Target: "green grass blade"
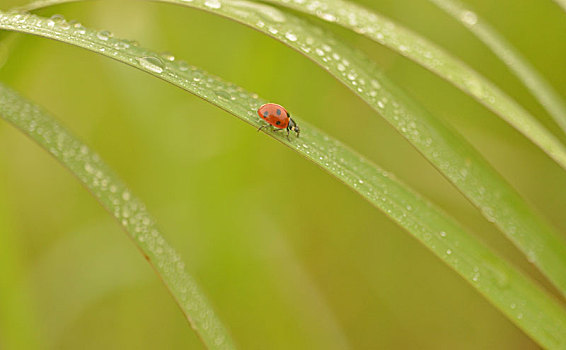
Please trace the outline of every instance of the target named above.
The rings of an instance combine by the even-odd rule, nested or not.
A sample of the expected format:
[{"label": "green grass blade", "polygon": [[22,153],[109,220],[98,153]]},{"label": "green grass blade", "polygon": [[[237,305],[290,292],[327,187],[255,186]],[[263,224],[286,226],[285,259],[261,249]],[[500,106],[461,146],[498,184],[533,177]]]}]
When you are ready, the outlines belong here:
[{"label": "green grass blade", "polygon": [[554,0],[562,9],[566,12],[566,0]]},{"label": "green grass blade", "polygon": [[72,172],[100,202],[121,224],[138,248],[154,268],[175,299],[191,325],[206,346],[211,349],[234,349],[232,340],[195,282],[187,273],[180,257],[161,235],[154,221],[146,210],[145,206],[112,172],[100,157],[66,130],[47,114],[6,87],[0,84],[0,116],[10,122],[48,151]]},{"label": "green grass blade", "polygon": [[[331,35],[305,21],[266,5],[243,1],[195,0],[189,3],[179,0],[151,0],[157,2],[178,4],[215,13],[245,24],[279,40],[309,57],[353,91],[386,119],[404,136],[464,194],[480,209],[485,217],[496,224],[551,281],[566,296],[566,276],[563,272],[566,267],[566,242],[528,206],[520,196],[487,162],[484,158],[455,131],[450,129],[411,99],[398,87],[383,76],[369,59],[340,42]],[[560,159],[565,155],[563,147],[558,143]]]},{"label": "green grass blade", "polygon": [[[566,275],[562,272],[566,265],[566,242],[532,210],[520,196],[483,158],[465,139],[446,126],[412,100],[400,89],[378,72],[377,67],[365,57],[339,42],[328,33],[304,21],[266,5],[242,1],[209,1],[197,0],[187,3],[181,0],[151,0],[161,2],[179,4],[215,13],[248,25],[273,37],[303,53],[324,68],[358,95],[392,124],[404,136],[478,207],[486,218],[495,223],[554,284],[566,296]],[[560,155],[564,150],[560,144]]]},{"label": "green grass blade", "polygon": [[[385,118],[404,136],[434,165],[475,205],[479,208],[485,217],[496,224],[508,238],[512,240],[531,262],[537,266],[562,293],[566,296],[566,274],[562,273],[566,265],[566,242],[532,210],[514,189],[503,179],[465,139],[446,126],[404,94],[402,90],[379,73],[376,66],[365,57],[336,40],[331,34],[300,19],[267,5],[244,1],[196,0],[189,2],[178,0],[151,0],[157,2],[172,3],[200,9],[226,17],[247,25],[275,38],[304,54],[325,69],[354,92]],[[561,145],[557,143],[559,159],[563,158],[566,153]]]},{"label": "green grass blade", "polygon": [[487,23],[481,20],[476,13],[468,9],[457,0],[429,0],[465,26],[497,55],[507,66],[523,83],[537,99],[564,132],[566,132],[566,104],[561,97],[552,87],[536,70],[509,42]]},{"label": "green grass blade", "polygon": [[[343,145],[306,123],[300,118],[296,118],[302,129],[301,138],[287,138],[279,132],[263,131],[318,165],[343,182],[375,206],[383,211],[420,241],[465,279],[513,322],[544,347],[557,348],[566,346],[566,313],[562,306],[531,280],[493,253],[441,211],[417,195],[387,172],[383,171]],[[197,68],[180,61],[166,61],[154,52],[133,45],[128,41],[113,38],[77,25],[72,27],[62,20],[57,21],[32,15],[0,12],[0,28],[42,36],[79,46],[130,65],[188,91],[229,112],[255,128],[264,125],[256,113],[257,108],[266,101],[230,83],[225,82]],[[75,143],[69,147],[64,143],[71,136],[57,137],[64,130],[41,113],[41,124],[32,122],[39,111],[8,90],[3,88],[0,103],[1,114],[64,161],[81,155],[83,147]],[[95,190],[99,190],[103,179],[96,176],[101,165],[98,158],[89,157],[85,162],[72,169],[89,184],[96,180]],[[117,189],[117,201],[122,204],[124,199]],[[75,150],[70,155],[66,150]],[[95,170],[92,175],[87,169]],[[84,167],[90,163],[92,168]],[[127,197],[132,201],[129,191]]]},{"label": "green grass blade", "polygon": [[[335,22],[394,50],[433,72],[471,96],[522,133],[559,164],[562,168],[566,169],[566,150],[557,138],[549,132],[532,115],[496,86],[480,74],[433,43],[393,21],[360,6],[343,0],[317,0],[313,1],[281,0],[260,0],[288,7],[308,14],[315,15],[328,22]],[[521,80],[561,128],[566,133],[566,105],[562,98],[538,72],[502,37],[487,24],[479,21],[476,14],[466,9],[460,4],[450,0],[429,0],[450,14],[465,25],[497,55]],[[81,0],[40,0],[19,8],[23,11],[29,11],[47,6]],[[250,7],[250,2],[233,0],[232,4]],[[256,5],[255,10],[270,12],[274,10]],[[566,0],[554,0],[565,8]],[[176,0],[170,2],[182,2],[191,7],[190,1]],[[222,3],[213,1],[211,3]]]},{"label": "green grass blade", "polygon": [[[439,47],[419,35],[388,19],[356,4],[342,0],[316,0],[300,1],[278,0],[263,0],[317,16],[324,20],[336,23],[363,35],[395,51],[421,65],[457,87],[472,97],[499,116],[528,138],[558,163],[562,168],[566,169],[565,149],[559,140],[521,106],[497,87],[477,72]],[[564,107],[559,96],[550,94],[541,100],[544,106],[552,106],[552,111],[558,113],[556,118],[560,125],[565,125]],[[542,79],[538,79],[538,83],[534,82],[530,85],[544,86]],[[535,96],[542,95],[544,91],[540,91]],[[533,79],[532,73],[528,78]],[[521,70],[525,76],[525,71]]]},{"label": "green grass blade", "polygon": [[[189,6],[221,15],[245,24],[277,39],[301,52],[324,68],[353,91],[386,119],[477,206],[488,220],[493,221],[558,288],[566,296],[566,276],[563,272],[566,267],[566,242],[531,209],[514,189],[501,177],[465,139],[450,129],[404,94],[404,92],[378,72],[377,67],[365,57],[341,43],[330,35],[305,21],[266,5],[242,1],[208,1],[196,0],[189,3],[179,0],[151,0]],[[563,147],[558,143],[560,159],[565,155]]]}]

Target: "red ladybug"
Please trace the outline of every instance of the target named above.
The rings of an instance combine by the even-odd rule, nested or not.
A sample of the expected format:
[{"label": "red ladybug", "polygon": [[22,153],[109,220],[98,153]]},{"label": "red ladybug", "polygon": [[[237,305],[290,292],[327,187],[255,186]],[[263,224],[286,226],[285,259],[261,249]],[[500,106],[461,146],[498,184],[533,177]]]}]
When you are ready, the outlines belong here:
[{"label": "red ladybug", "polygon": [[[285,108],[277,104],[268,103],[261,106],[258,110],[258,115],[270,125],[276,128],[281,129],[287,129],[287,136],[289,136],[289,132],[292,131],[296,132],[298,138],[300,133],[300,129]],[[258,129],[258,131],[262,129],[268,125],[264,125]]]}]

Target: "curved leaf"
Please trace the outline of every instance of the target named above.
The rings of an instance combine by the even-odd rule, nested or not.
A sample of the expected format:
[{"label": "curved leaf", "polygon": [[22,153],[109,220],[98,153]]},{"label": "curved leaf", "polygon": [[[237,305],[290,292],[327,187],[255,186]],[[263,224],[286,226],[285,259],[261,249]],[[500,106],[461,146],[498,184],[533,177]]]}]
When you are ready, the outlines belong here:
[{"label": "curved leaf", "polygon": [[566,105],[561,97],[552,87],[521,54],[494,29],[487,23],[481,20],[476,13],[468,9],[457,0],[429,0],[464,25],[477,37],[494,52],[523,83],[537,99],[559,126],[566,132]]},{"label": "curved leaf", "polygon": [[[200,9],[226,17],[247,25],[279,40],[304,54],[325,69],[352,90],[387,120],[404,136],[466,196],[477,207],[488,220],[493,222],[510,238],[532,263],[536,265],[562,293],[566,296],[566,274],[561,273],[566,266],[566,242],[532,210],[514,189],[488,164],[478,152],[453,130],[446,126],[404,94],[402,90],[379,73],[376,66],[364,56],[337,41],[331,34],[291,15],[267,5],[241,0],[234,1],[214,0],[150,0],[156,2],[166,2]],[[356,15],[374,18],[366,13],[359,13],[361,8],[340,0],[326,0],[337,2],[341,7],[333,8],[335,20],[351,11]],[[392,23],[387,22],[385,31],[396,42],[407,35],[404,30],[400,30]],[[320,12],[321,1],[315,6],[306,6],[308,10],[328,20],[332,19]],[[305,5],[294,2],[286,4],[301,8]],[[356,21],[357,28],[366,28]],[[58,0],[46,0],[52,5]],[[427,53],[420,50],[422,57],[426,57]],[[409,41],[415,40],[409,32]],[[69,2],[74,0],[61,0],[61,2]],[[32,4],[29,8],[38,8]],[[560,145],[560,155],[563,149]]]},{"label": "curved leaf", "polygon": [[142,202],[117,178],[100,157],[61,126],[47,114],[0,83],[0,116],[12,123],[48,151],[74,174],[83,184],[120,223],[138,248],[154,268],[178,304],[193,328],[207,347],[211,349],[234,349],[233,342],[196,283],[187,273],[181,258],[165,240]]},{"label": "curved leaf", "polygon": [[[428,40],[392,21],[367,9],[353,3],[342,0],[261,0],[273,3],[317,16],[324,20],[337,23],[382,44],[421,65],[457,87],[474,98],[483,105],[495,113],[519,131],[537,145],[563,168],[566,169],[565,148],[556,137],[549,132],[532,116],[522,107],[492,83],[468,66]],[[560,125],[564,122],[564,104],[560,105],[560,97],[545,96],[541,102],[545,106],[552,106],[552,111],[557,111]],[[472,15],[462,19],[471,23],[475,20]],[[542,95],[542,91],[534,96]]]},{"label": "curved leaf", "polygon": [[[296,119],[302,128],[301,138],[288,138],[280,133],[264,130],[269,135],[302,155],[335,176],[408,231],[451,267],[530,336],[545,347],[554,348],[566,346],[566,312],[556,301],[533,282],[481,244],[441,211],[417,195],[391,175],[383,171],[343,145],[298,118]],[[6,13],[0,12],[0,28],[42,36],[79,46],[130,65],[184,89],[231,113],[256,128],[264,124],[256,113],[257,108],[266,101],[230,83],[225,82],[197,68],[180,61],[167,61],[147,49],[135,46],[131,42],[110,37],[108,33],[89,30],[77,24],[73,26],[61,19],[57,21],[28,14]],[[99,171],[106,171],[99,158],[92,155],[85,146],[81,145],[52,120],[11,91],[3,88],[0,94],[0,114],[19,127],[65,163],[78,157],[78,164],[67,164],[87,185],[94,185],[93,190],[99,191],[106,176],[98,177]],[[125,209],[132,200],[130,192],[124,197],[121,188],[109,194]],[[144,232],[138,236],[145,239],[139,243],[153,251],[161,245]],[[127,217],[139,218],[133,215],[133,207]],[[67,145],[65,140],[72,140],[73,144]],[[82,157],[84,148],[88,157]],[[141,204],[137,203],[136,210],[140,210]],[[164,249],[154,254],[164,254]],[[175,270],[175,266],[168,266],[171,270]],[[114,205],[111,200],[107,205]]]},{"label": "curved leaf", "polygon": [[[566,242],[528,206],[520,196],[484,159],[480,154],[455,131],[449,128],[407,96],[401,89],[383,76],[369,59],[340,42],[329,33],[300,19],[269,6],[246,1],[196,0],[189,2],[181,0],[150,0],[156,2],[174,3],[215,13],[248,25],[281,41],[304,54],[325,69],[353,91],[386,119],[459,189],[482,213],[488,220],[494,222],[555,285],[566,296],[566,274],[562,273],[566,265]],[[564,149],[559,145],[561,155]]]},{"label": "curved leaf", "polygon": [[562,6],[562,8],[566,13],[566,0],[554,0],[561,8]]},{"label": "curved leaf", "polygon": [[250,26],[275,38],[303,53],[321,66],[352,90],[394,126],[404,136],[464,194],[477,207],[488,220],[494,222],[541,271],[566,295],[566,274],[561,273],[566,266],[566,242],[530,208],[520,196],[483,158],[480,154],[457,133],[446,126],[404,94],[402,90],[379,73],[376,66],[365,57],[339,42],[328,33],[293,16],[266,5],[243,1],[197,0],[189,2],[181,0],[151,0],[157,2],[167,2],[196,8],[218,14]]}]

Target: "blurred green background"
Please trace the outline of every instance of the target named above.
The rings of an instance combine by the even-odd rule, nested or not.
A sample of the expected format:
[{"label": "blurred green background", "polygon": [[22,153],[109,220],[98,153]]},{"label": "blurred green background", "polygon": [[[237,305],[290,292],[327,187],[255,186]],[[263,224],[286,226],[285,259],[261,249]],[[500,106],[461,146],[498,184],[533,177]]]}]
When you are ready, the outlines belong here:
[{"label": "blurred green background", "polygon": [[[179,251],[242,349],[391,349],[533,349],[537,346],[443,263],[381,213],[321,169],[224,112],[187,93],[122,64],[67,45],[36,37],[0,35],[2,39],[16,40],[11,47],[0,47],[0,79],[49,111],[100,154],[148,206],[171,243]],[[112,219],[66,169],[4,121],[0,125],[0,349],[144,349],[203,348],[154,272]],[[168,5],[125,0],[63,5],[39,11],[43,15],[61,14],[93,28],[110,30],[118,37],[138,40],[141,45],[176,56],[277,103],[351,146],[419,191],[463,223],[472,232],[549,287],[510,243],[398,134],[359,99],[312,62],[283,45],[242,25],[202,12]],[[566,233],[566,175],[558,166],[516,131],[452,86],[397,54],[338,27],[320,23],[371,56],[390,77],[435,114],[459,130],[559,230]],[[466,2],[508,38],[562,95],[566,95],[566,14],[550,0],[472,0]],[[423,34],[478,70],[523,104],[558,136],[558,130],[542,109],[498,59],[460,25],[425,0],[368,0],[360,2]],[[1,0],[3,10],[27,1]]]}]

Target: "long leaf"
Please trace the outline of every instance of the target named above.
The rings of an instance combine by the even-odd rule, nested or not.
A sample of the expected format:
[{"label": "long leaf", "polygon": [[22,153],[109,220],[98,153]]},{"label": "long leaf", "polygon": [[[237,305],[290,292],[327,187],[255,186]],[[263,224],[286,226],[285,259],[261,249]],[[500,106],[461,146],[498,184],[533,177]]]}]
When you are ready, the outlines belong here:
[{"label": "long leaf", "polygon": [[[311,0],[307,1],[287,0],[261,0],[292,8],[296,10],[315,15],[329,22],[334,22],[363,35],[396,51],[433,72],[471,96],[483,105],[498,115],[523,134],[539,147],[565,169],[564,147],[557,138],[545,129],[533,116],[496,86],[465,64],[426,39],[396,23],[363,7],[344,0]],[[546,90],[531,90],[543,105],[561,126],[566,126],[566,117],[564,104],[560,97],[535,73],[529,74],[528,67],[525,63],[516,69],[521,72],[521,79],[528,80],[531,87],[546,88]],[[464,13],[463,21],[471,27],[477,26],[477,18]],[[502,54],[507,54],[501,46]],[[495,37],[491,37],[492,45]]]},{"label": "long leaf", "polygon": [[165,240],[159,231],[154,221],[147,211],[144,204],[118,179],[100,157],[61,126],[51,117],[36,106],[30,103],[0,83],[0,116],[13,124],[39,144],[70,170],[97,199],[121,224],[132,240],[156,271],[207,348],[214,349],[233,349],[234,345],[228,333],[216,315],[193,278],[186,272],[182,259]]},{"label": "long leaf", "polygon": [[197,0],[186,2],[182,0],[151,0],[157,2],[174,3],[215,13],[245,24],[277,39],[304,54],[325,69],[360,97],[387,120],[405,137],[465,195],[477,207],[488,220],[494,222],[518,247],[557,287],[566,297],[566,274],[562,272],[566,267],[566,242],[528,206],[520,196],[461,135],[449,128],[410,98],[398,87],[383,76],[369,59],[340,42],[329,33],[298,18],[266,5],[243,1]]},{"label": "long leaf", "polygon": [[464,25],[477,37],[494,52],[523,83],[537,99],[559,126],[566,132],[566,105],[561,97],[552,87],[520,53],[502,36],[493,28],[487,23],[481,20],[476,13],[466,8],[463,4],[456,0],[429,0]]},{"label": "long leaf", "polygon": [[562,6],[562,8],[566,13],[566,0],[554,0],[561,8]]},{"label": "long leaf", "polygon": [[[279,133],[264,130],[270,137],[279,141],[318,165],[343,182],[376,207],[383,211],[420,241],[465,279],[518,326],[544,347],[555,348],[566,346],[566,312],[554,299],[531,280],[493,253],[432,204],[424,200],[388,173],[383,171],[343,145],[318,130],[301,119],[296,118],[303,131],[300,138],[287,138]],[[225,82],[197,68],[180,61],[171,62],[163,59],[154,52],[135,46],[131,42],[110,37],[108,33],[89,30],[77,24],[73,26],[61,20],[56,21],[28,14],[6,13],[0,12],[0,28],[42,36],[79,46],[135,67],[186,90],[229,112],[255,128],[264,125],[256,113],[257,108],[266,101],[230,83]],[[57,137],[52,142],[44,143],[46,125],[55,131],[52,135],[60,135],[63,129],[42,114],[43,127],[22,118],[28,114],[13,111],[39,111],[5,88],[0,96],[4,96],[0,103],[1,114],[41,143],[63,162],[71,156],[65,150],[69,149],[82,154],[83,147],[76,144],[59,149]],[[83,168],[77,167],[77,176],[87,176],[84,181],[90,185],[96,178]],[[99,168],[99,158],[92,158],[87,164],[94,163]],[[123,199],[119,194],[117,199],[121,204]]]},{"label": "long leaf", "polygon": [[[353,91],[386,119],[404,136],[434,165],[477,207],[488,220],[494,222],[502,231],[527,257],[529,261],[536,265],[562,293],[566,296],[566,275],[562,272],[566,266],[566,243],[552,228],[533,211],[513,188],[501,177],[465,139],[446,126],[403,93],[400,89],[378,72],[377,68],[369,59],[336,40],[331,34],[302,20],[267,5],[247,1],[195,0],[188,2],[181,0],[151,0],[157,2],[166,2],[200,9],[226,17],[247,25],[279,40],[301,52],[321,66]],[[336,13],[358,7],[353,8],[333,9]],[[396,26],[386,26],[394,34]],[[317,6],[309,6],[310,11],[316,11]],[[51,5],[57,0],[49,0]],[[338,0],[343,5],[348,3]]]},{"label": "long leaf", "polygon": [[[559,164],[562,168],[566,169],[566,150],[559,140],[549,132],[525,109],[486,78],[433,43],[395,22],[356,4],[341,0],[258,0],[272,3],[317,16],[324,20],[337,23],[388,47],[428,69],[476,99],[480,103],[495,113],[527,137]],[[549,113],[560,127],[566,133],[566,105],[561,97],[552,87],[520,54],[514,47],[486,23],[480,21],[475,13],[466,9],[459,3],[449,0],[429,0],[441,8],[468,27],[481,40],[515,73]],[[80,0],[40,0],[18,8],[23,11],[29,11],[47,6]],[[237,0],[231,1],[232,5],[250,7],[249,2]],[[267,13],[274,11],[256,4],[255,9],[263,10]],[[192,1],[176,0],[190,7]],[[219,1],[210,1],[214,8]],[[555,0],[559,3],[565,0]]]}]

